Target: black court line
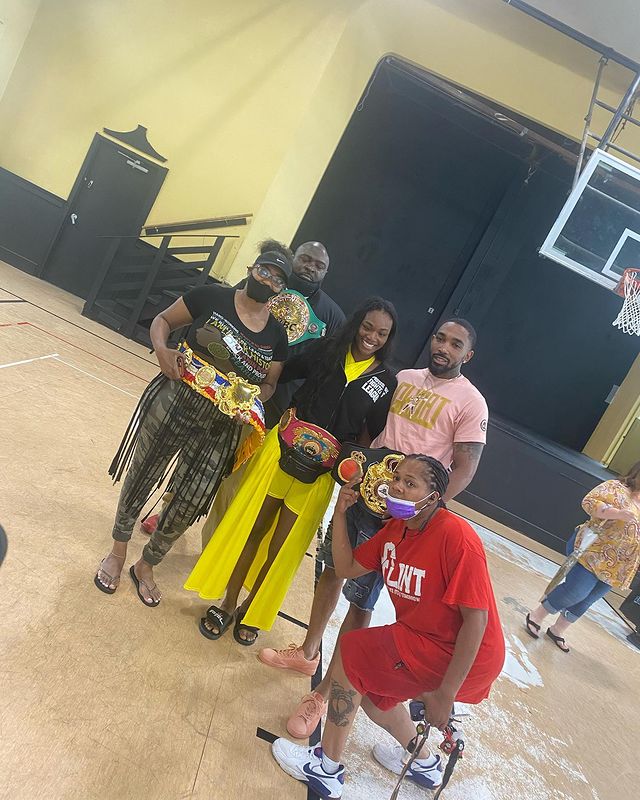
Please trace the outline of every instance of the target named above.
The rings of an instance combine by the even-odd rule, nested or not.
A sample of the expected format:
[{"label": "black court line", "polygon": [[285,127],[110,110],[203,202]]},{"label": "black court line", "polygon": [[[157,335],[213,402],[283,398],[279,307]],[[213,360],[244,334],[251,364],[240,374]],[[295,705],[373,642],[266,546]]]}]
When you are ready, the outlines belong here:
[{"label": "black court line", "polygon": [[276,735],[260,727],[257,727],[256,734],[257,738],[258,738],[269,743],[273,743],[279,737]]},{"label": "black court line", "polygon": [[79,329],[92,336],[137,358],[155,366],[154,362],[141,356],[134,352],[129,350],[125,347],[121,346],[102,336],[49,310],[15,294],[1,287],[0,288],[4,291],[14,296],[20,301],[28,304],[62,321]]},{"label": "black court line", "polygon": [[0,304],[9,304],[24,303],[28,301],[21,299],[20,299],[3,299],[5,300],[0,300]]},{"label": "black court line", "polygon": [[[314,568],[314,592],[323,570],[323,562],[319,557],[321,542],[321,528],[319,528],[317,533],[318,547],[316,553]],[[320,658],[318,668],[311,678],[311,691],[314,691],[323,679],[323,642],[321,638],[319,649]],[[309,738],[309,746],[314,747],[321,743],[322,728],[322,719]],[[308,786],[307,789],[307,800],[320,800],[319,796]]]},{"label": "black court line", "polygon": [[279,611],[278,616],[304,629],[308,629],[308,625],[292,617],[281,611]]},{"label": "black court line", "polygon": [[[318,686],[322,679],[322,641],[320,644],[320,659],[318,668],[315,673],[311,678],[311,689],[314,690]],[[267,730],[257,726],[256,737],[271,744],[279,737]],[[314,580],[314,591],[322,570],[322,562],[316,557],[308,553],[304,554],[315,559]],[[321,738],[322,722],[320,723],[309,739],[309,745],[313,747],[320,743]],[[308,625],[280,611],[278,616],[307,630]],[[307,790],[307,800],[322,800],[308,785]]]}]

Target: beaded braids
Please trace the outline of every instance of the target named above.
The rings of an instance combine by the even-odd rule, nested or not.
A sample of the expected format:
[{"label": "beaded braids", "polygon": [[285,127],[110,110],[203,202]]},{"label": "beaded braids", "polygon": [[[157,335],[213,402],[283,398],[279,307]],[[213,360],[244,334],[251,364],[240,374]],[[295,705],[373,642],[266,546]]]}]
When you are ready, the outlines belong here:
[{"label": "beaded braids", "polygon": [[449,481],[449,474],[441,462],[434,458],[423,454],[413,454],[405,456],[405,461],[416,461],[423,465],[423,475],[426,481],[430,484],[432,491],[436,491],[440,495],[439,506],[446,507],[444,500],[444,495],[448,487]]}]

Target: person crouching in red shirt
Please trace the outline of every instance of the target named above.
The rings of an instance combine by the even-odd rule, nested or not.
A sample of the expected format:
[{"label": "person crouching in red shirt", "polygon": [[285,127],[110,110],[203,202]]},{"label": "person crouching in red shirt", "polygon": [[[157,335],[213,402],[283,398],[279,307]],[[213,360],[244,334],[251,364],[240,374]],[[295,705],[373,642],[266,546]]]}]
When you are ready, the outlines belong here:
[{"label": "person crouching in red shirt", "polygon": [[[373,756],[386,767],[399,775],[406,749],[416,732],[403,701],[418,699],[425,704],[425,719],[440,730],[447,725],[454,700],[475,704],[488,697],[492,685],[502,670],[505,656],[504,640],[481,539],[467,522],[446,509],[442,500],[448,484],[448,474],[440,462],[425,455],[409,455],[398,465],[386,504],[392,518],[374,537],[353,551],[346,533],[345,511],[359,499],[354,480],[341,488],[333,519],[332,550],[337,576],[353,579],[374,569],[382,574],[396,612],[395,624],[351,631],[342,637],[338,662],[332,677],[327,717],[321,745],[315,748],[298,745],[281,738],[272,743],[273,756],[285,772],[308,785],[322,798],[341,798],[346,768],[339,763],[358,708],[362,707],[370,718],[397,739],[397,746],[375,745]],[[412,765],[407,777],[426,788],[435,789],[442,781],[440,758],[424,748]]]}]

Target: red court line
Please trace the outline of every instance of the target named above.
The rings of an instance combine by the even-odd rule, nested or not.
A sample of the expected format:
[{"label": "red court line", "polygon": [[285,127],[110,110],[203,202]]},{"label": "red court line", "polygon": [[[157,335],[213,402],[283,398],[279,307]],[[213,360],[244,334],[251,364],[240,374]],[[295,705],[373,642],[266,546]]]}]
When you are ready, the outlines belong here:
[{"label": "red court line", "polygon": [[43,333],[59,340],[68,345],[76,348],[98,360],[108,364],[113,367],[122,371],[129,375],[138,379],[148,384],[149,379],[141,377],[120,366],[101,357],[75,344],[44,329],[43,329],[31,322],[23,321],[24,322],[6,323],[0,323],[0,327],[21,326],[30,326]]}]

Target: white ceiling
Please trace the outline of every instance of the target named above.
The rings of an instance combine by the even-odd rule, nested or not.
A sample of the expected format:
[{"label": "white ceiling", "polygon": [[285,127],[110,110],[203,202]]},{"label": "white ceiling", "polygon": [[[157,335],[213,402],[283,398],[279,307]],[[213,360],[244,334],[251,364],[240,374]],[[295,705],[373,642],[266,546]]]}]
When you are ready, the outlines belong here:
[{"label": "white ceiling", "polygon": [[528,4],[534,7],[636,62],[640,62],[640,0],[527,0]]}]

